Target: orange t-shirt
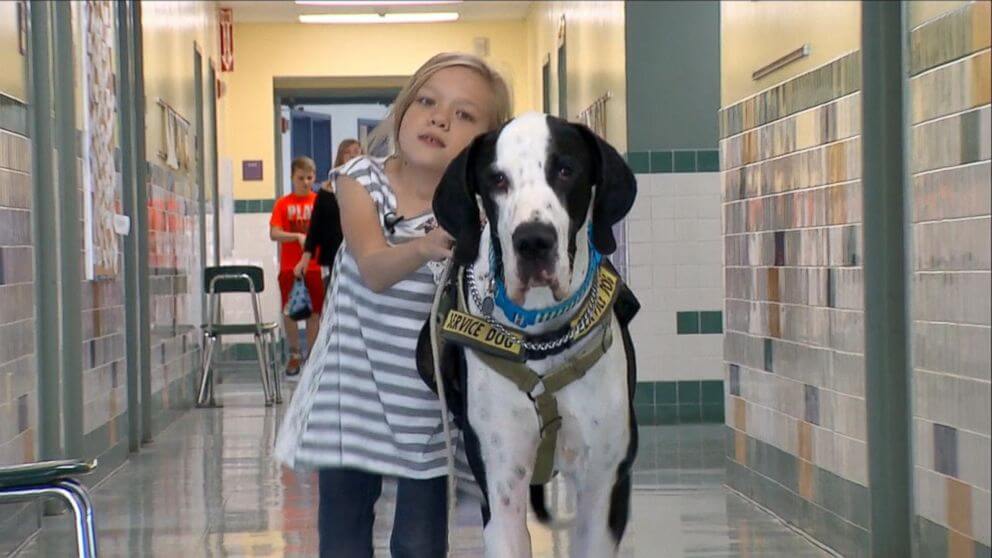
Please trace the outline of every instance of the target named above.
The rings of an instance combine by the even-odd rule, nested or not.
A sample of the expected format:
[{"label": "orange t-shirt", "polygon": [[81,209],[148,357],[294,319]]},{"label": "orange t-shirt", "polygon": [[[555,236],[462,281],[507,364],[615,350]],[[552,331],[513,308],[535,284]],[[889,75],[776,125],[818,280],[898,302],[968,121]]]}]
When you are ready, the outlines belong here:
[{"label": "orange t-shirt", "polygon": [[[307,234],[309,228],[312,211],[317,195],[313,191],[304,196],[300,196],[292,193],[277,200],[273,208],[270,220],[270,226],[279,227],[285,232]],[[292,270],[302,257],[303,249],[298,242],[280,242],[280,270]],[[310,260],[308,270],[320,270],[315,257]]]}]

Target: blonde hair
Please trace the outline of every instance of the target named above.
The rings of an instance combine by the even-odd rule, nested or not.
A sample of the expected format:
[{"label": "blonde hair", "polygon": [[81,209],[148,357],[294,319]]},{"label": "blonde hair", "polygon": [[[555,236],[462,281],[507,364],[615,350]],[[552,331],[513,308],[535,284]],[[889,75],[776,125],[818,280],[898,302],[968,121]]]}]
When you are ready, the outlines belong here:
[{"label": "blonde hair", "polygon": [[398,139],[401,122],[408,108],[413,104],[420,89],[435,73],[443,69],[454,67],[463,67],[476,71],[489,85],[495,99],[495,105],[489,130],[497,128],[510,119],[512,108],[512,96],[509,86],[503,77],[484,60],[472,54],[453,52],[437,54],[424,63],[414,74],[398,94],[386,117],[366,138],[365,152],[372,153],[378,143],[388,140],[392,151],[398,152]]}]

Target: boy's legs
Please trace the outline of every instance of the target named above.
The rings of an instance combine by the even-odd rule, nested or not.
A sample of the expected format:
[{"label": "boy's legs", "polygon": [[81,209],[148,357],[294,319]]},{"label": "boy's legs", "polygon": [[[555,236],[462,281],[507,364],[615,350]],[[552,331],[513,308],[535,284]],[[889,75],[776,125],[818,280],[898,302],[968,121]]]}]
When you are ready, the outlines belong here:
[{"label": "boy's legs", "polygon": [[428,479],[418,479],[398,478],[397,498],[393,529],[390,542],[391,557],[396,558],[445,558],[447,550],[447,476]]},{"label": "boy's legs", "polygon": [[318,523],[320,554],[321,558],[373,558],[373,544],[374,506],[381,493],[382,476],[352,469],[338,468],[319,469],[319,500]]},{"label": "boy's legs", "polygon": [[300,362],[299,331],[297,323],[282,312],[288,301],[295,279],[292,270],[283,270],[279,272],[278,280],[281,297],[280,313],[283,317],[283,324],[289,350],[289,359],[286,366],[286,373],[292,375],[299,372]]},{"label": "boy's legs", "polygon": [[324,303],[325,289],[320,270],[306,270],[305,279],[307,289],[310,295],[313,313],[307,321],[307,343],[308,353],[312,351],[316,339],[319,331],[321,313]]}]

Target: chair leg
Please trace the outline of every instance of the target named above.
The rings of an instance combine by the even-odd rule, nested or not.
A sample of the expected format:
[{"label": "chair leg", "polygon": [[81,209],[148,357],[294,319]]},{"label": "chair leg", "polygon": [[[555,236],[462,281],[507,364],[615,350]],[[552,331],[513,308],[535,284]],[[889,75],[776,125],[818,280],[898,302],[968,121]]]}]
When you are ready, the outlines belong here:
[{"label": "chair leg", "polygon": [[265,407],[272,406],[274,399],[271,391],[266,351],[263,346],[262,336],[256,333],[254,337],[261,377],[262,384],[265,400]]},{"label": "chair leg", "polygon": [[283,404],[283,399],[281,389],[281,385],[280,370],[276,361],[275,342],[276,341],[274,332],[270,332],[266,337],[266,355],[271,368],[269,370],[274,390],[276,404]]},{"label": "chair leg", "polygon": [[214,398],[212,361],[214,348],[216,344],[216,337],[212,335],[207,335],[205,352],[203,360],[203,367],[201,377],[201,384],[198,393],[197,402],[197,406],[201,407],[212,406],[217,406]]},{"label": "chair leg", "polygon": [[97,554],[97,544],[93,506],[87,490],[83,486],[73,479],[64,479],[55,485],[70,493],[81,504],[78,509],[70,504],[75,514],[76,526],[78,540],[85,539],[86,553],[79,555],[96,558]]}]

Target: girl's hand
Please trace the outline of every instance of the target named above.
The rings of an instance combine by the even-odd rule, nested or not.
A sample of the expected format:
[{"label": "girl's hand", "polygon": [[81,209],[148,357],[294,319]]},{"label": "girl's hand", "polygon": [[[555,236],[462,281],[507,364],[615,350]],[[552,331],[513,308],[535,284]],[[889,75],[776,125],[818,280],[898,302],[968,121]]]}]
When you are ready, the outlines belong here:
[{"label": "girl's hand", "polygon": [[296,265],[294,269],[294,276],[298,278],[302,278],[311,258],[309,252],[305,252],[300,260]]},{"label": "girl's hand", "polygon": [[440,261],[445,259],[451,257],[452,250],[451,249],[454,241],[453,237],[441,228],[439,227],[432,230],[426,235],[419,240],[422,254],[428,261]]},{"label": "girl's hand", "polygon": [[300,233],[298,233],[297,238],[298,243],[301,247],[305,247],[306,239],[306,234]]}]

